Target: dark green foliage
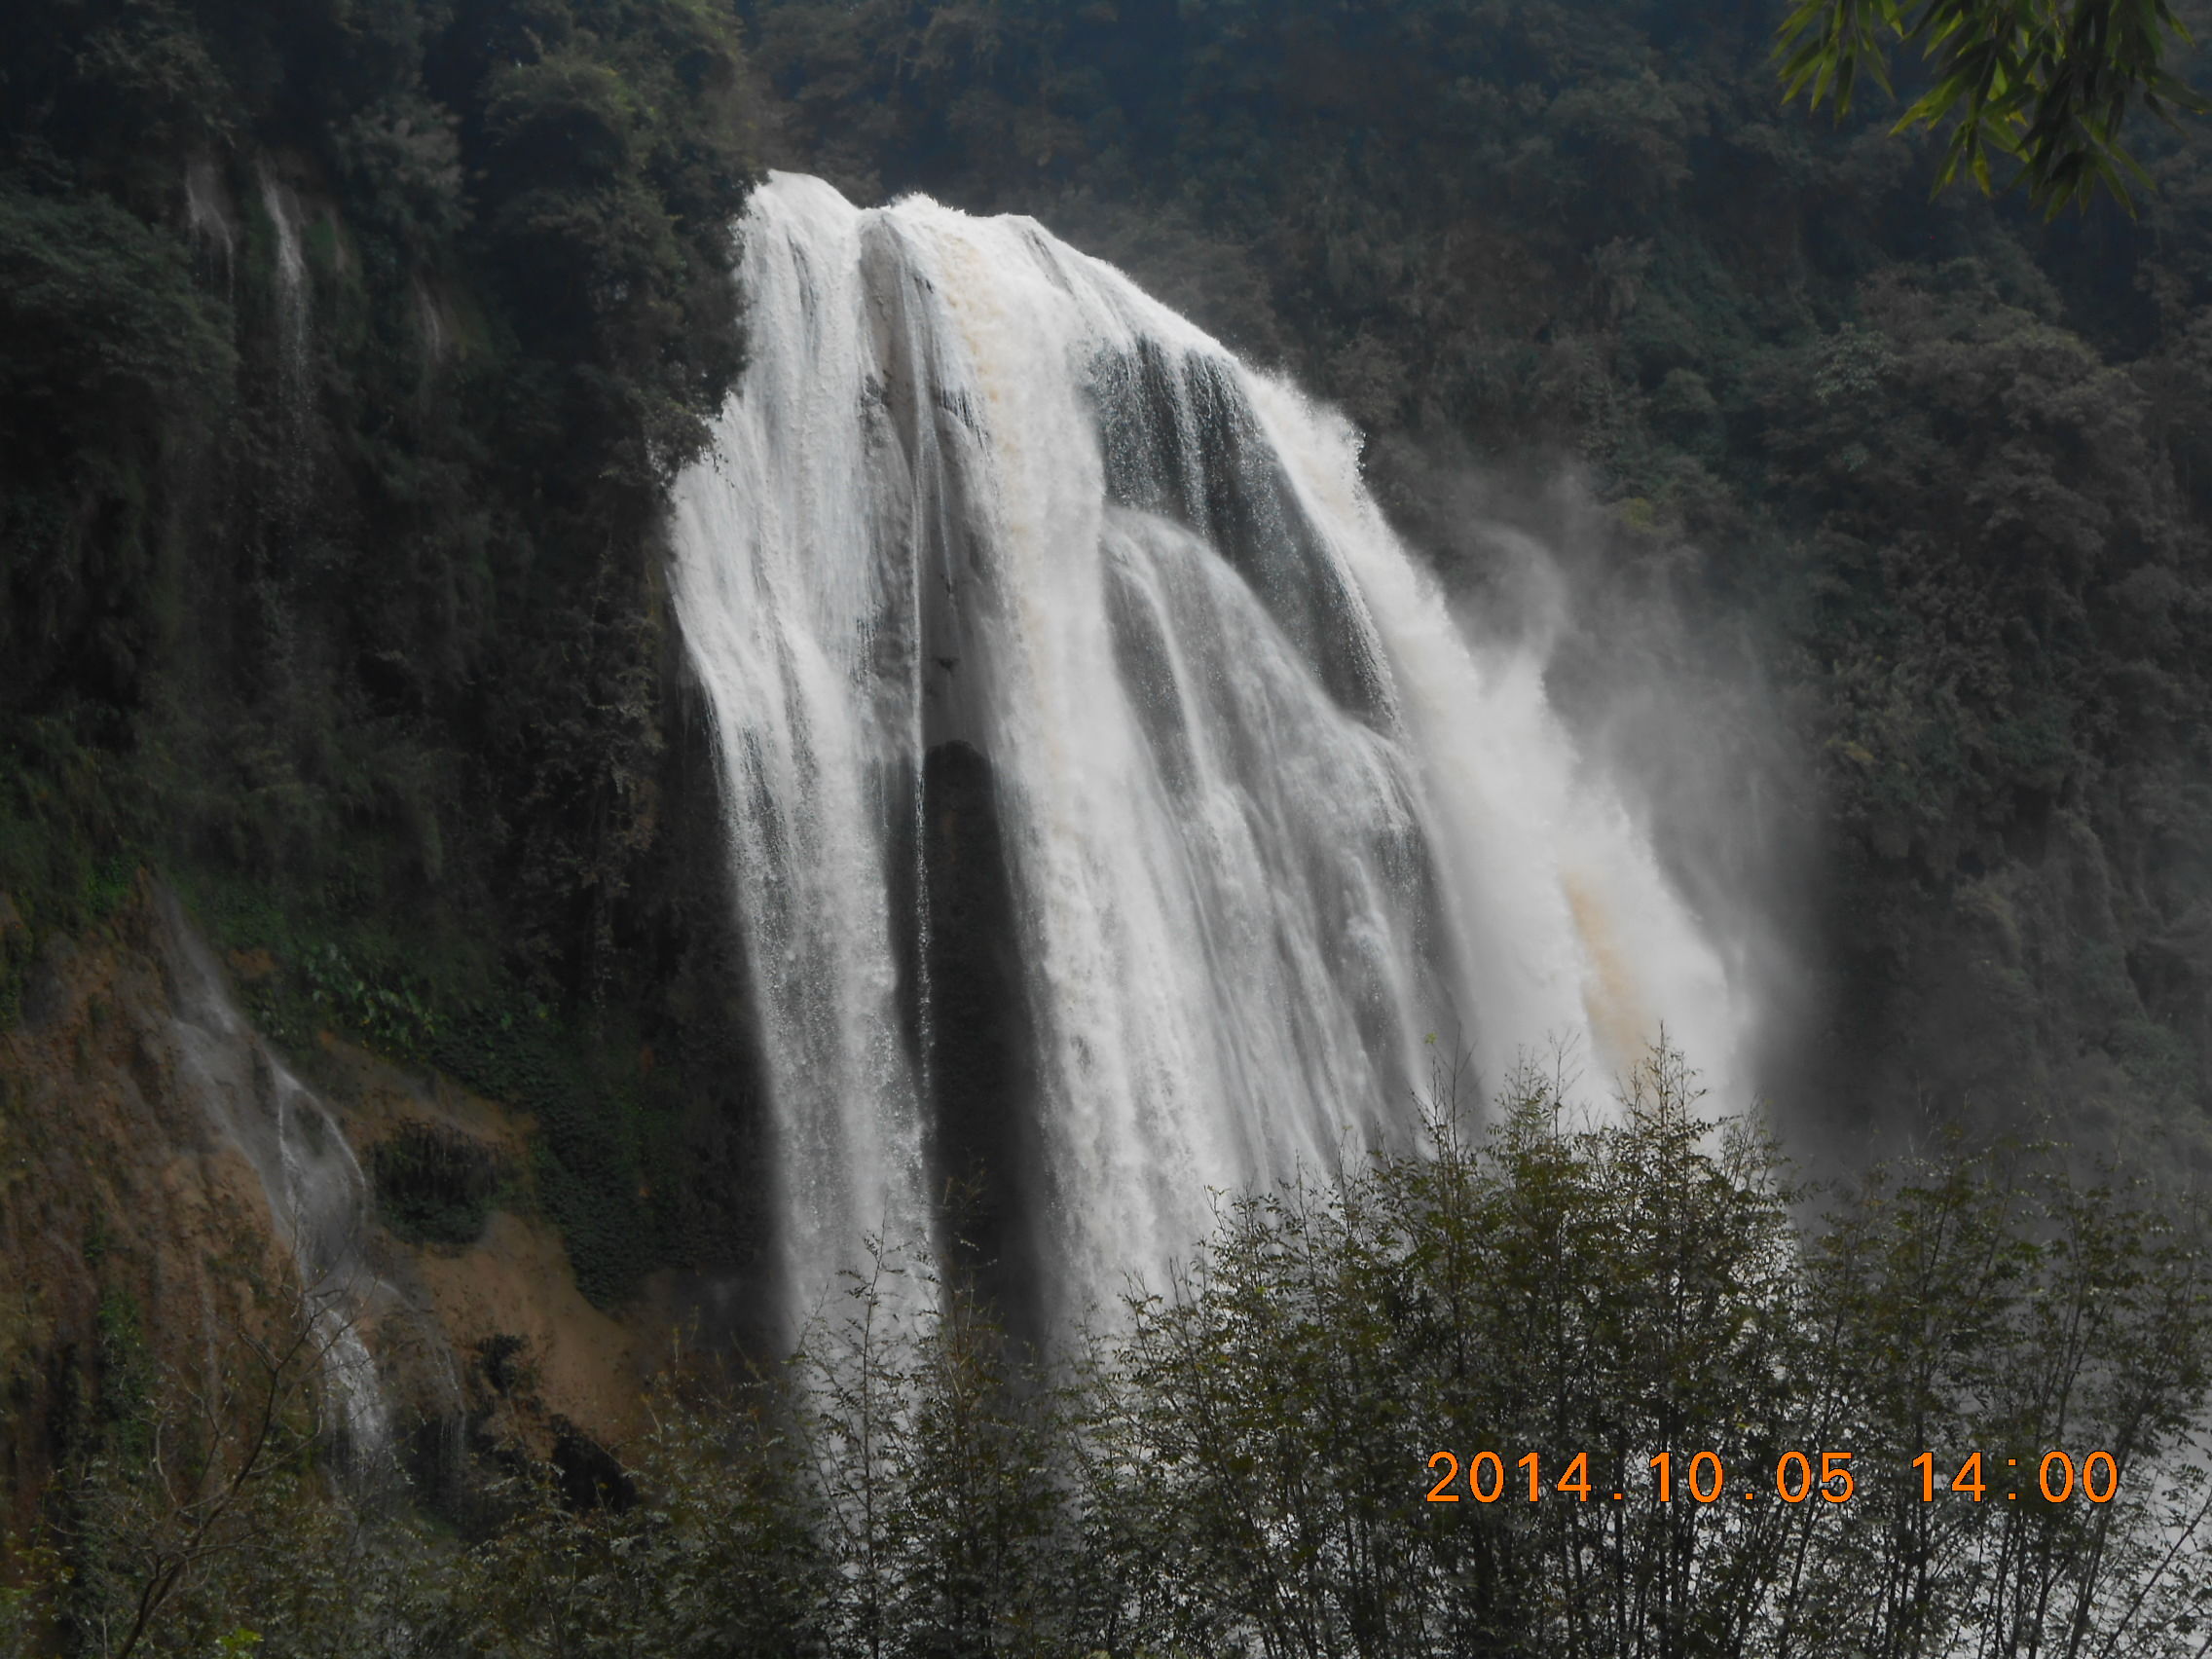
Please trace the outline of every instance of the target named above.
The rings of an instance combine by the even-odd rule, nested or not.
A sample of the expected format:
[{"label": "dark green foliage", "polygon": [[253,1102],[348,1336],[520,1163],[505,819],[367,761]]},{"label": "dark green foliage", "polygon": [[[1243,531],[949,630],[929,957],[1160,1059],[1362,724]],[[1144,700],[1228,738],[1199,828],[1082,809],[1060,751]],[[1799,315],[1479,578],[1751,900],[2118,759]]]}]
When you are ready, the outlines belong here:
[{"label": "dark green foliage", "polygon": [[0,372],[0,404],[18,417],[8,435],[18,445],[44,441],[54,454],[92,441],[171,398],[219,395],[235,367],[235,354],[220,325],[220,309],[194,284],[186,247],[105,198],[55,199],[17,188],[0,195],[0,321],[12,343]]},{"label": "dark green foliage", "polygon": [[2201,111],[2202,100],[2162,65],[2169,49],[2194,45],[2175,9],[2163,0],[2087,0],[2065,11],[2036,12],[1969,0],[1931,0],[1912,8],[1888,0],[1804,0],[1784,22],[1778,54],[1788,96],[1805,93],[1814,109],[1832,96],[1838,114],[1847,113],[1862,73],[1891,91],[1887,57],[1893,42],[1919,49],[1932,67],[1933,85],[1909,105],[1899,127],[1952,125],[1937,187],[1949,184],[1963,167],[1986,191],[1991,189],[1990,152],[2016,161],[2030,199],[2054,210],[2070,203],[2084,205],[2099,188],[2127,203],[2129,184],[2147,176],[2121,141],[2127,118],[2137,104],[2158,115],[2171,106]]},{"label": "dark green foliage", "polygon": [[542,1008],[532,1014],[475,1006],[460,1011],[425,1054],[473,1088],[531,1112],[536,1123],[535,1182],[545,1211],[562,1231],[581,1290],[601,1307],[619,1302],[653,1264],[665,1259],[665,1221],[650,1208],[645,1168],[649,1135],[667,1124],[648,1124],[641,1112],[635,1076],[608,1076],[603,1056],[555,1024]]},{"label": "dark green foliage", "polygon": [[432,69],[441,85],[457,74],[475,78],[475,98],[454,101],[483,145],[481,206],[489,255],[522,304],[529,345],[545,357],[571,366],[561,415],[588,420],[581,442],[610,446],[641,488],[667,477],[701,446],[705,424],[739,366],[735,297],[727,276],[731,213],[749,176],[733,18],[707,0],[601,0],[523,8],[479,2],[464,6]]},{"label": "dark green foliage", "polygon": [[[2145,374],[2108,366],[2083,342],[2004,295],[1981,264],[1888,273],[1862,287],[1862,325],[1795,371],[1811,381],[1770,386],[1766,441],[1776,478],[1815,514],[1809,625],[1842,645],[1825,676],[1822,726],[1836,828],[1875,870],[1917,874],[1921,891],[1883,873],[1859,888],[1879,897],[1842,939],[1878,978],[1924,996],[1943,977],[1951,1033],[1912,1042],[1912,1064],[1944,1082],[2001,1069],[1992,1046],[2031,1041],[2049,1072],[2023,1080],[2023,1092],[2102,1110],[2123,1091],[2097,1065],[2107,1055],[2162,1116],[2185,1113],[2206,1093],[2199,956],[2185,942],[2206,899],[2202,712],[2212,701],[2198,637],[2208,612],[2204,535],[2160,445]],[[1929,917],[1921,894],[1934,887],[1948,917]]]},{"label": "dark green foliage", "polygon": [[1089,1632],[1112,1622],[1112,1563],[1085,1561],[1072,1442],[1086,1417],[1080,1390],[1053,1389],[1043,1367],[1020,1349],[968,1284],[945,1284],[876,1247],[866,1271],[848,1272],[842,1313],[819,1316],[781,1379],[807,1449],[820,1547],[842,1570],[820,1615],[821,1638],[831,1651],[914,1656],[1059,1652],[1093,1645]]},{"label": "dark green foliage", "polygon": [[148,1348],[143,1314],[135,1298],[127,1290],[111,1287],[102,1296],[96,1311],[98,1410],[102,1449],[127,1461],[142,1459],[151,1449],[149,1415],[156,1377],[153,1358]]},{"label": "dark green foliage", "polygon": [[[503,1087],[547,1128],[541,1196],[570,1234],[592,1294],[613,1299],[664,1254],[672,1229],[645,1206],[682,1200],[667,1169],[681,1073],[649,1090],[655,1126],[642,1130],[635,1058],[650,1038],[679,1055],[720,1033],[666,1035],[668,978],[637,967],[686,948],[641,915],[640,884],[675,871],[660,799],[677,678],[658,576],[655,518],[666,479],[696,451],[743,355],[728,235],[753,174],[734,18],[704,0],[556,0],[529,6],[335,0],[274,9],[216,0],[72,0],[0,17],[0,885],[21,925],[0,942],[0,1014],[15,1017],[25,965],[43,943],[99,920],[106,870],[149,866],[186,890],[228,946],[269,952],[275,966],[248,988],[255,1014],[309,1066],[322,1028]],[[287,234],[304,266],[296,294],[280,273]]]},{"label": "dark green foliage", "polygon": [[3,582],[14,659],[3,682],[48,691],[22,713],[48,715],[55,692],[126,702],[143,693],[142,676],[163,643],[165,600],[175,577],[163,517],[162,461],[200,447],[191,431],[222,414],[237,365],[221,308],[196,287],[185,248],[108,199],[41,196],[0,171],[0,336],[11,342],[0,368],[0,436],[9,486],[0,496],[0,544],[9,549]]},{"label": "dark green foliage", "polygon": [[316,951],[311,948],[299,964],[299,973],[313,1001],[332,1021],[384,1048],[400,1052],[424,1052],[437,1038],[437,1020],[414,986],[366,980],[333,942]]},{"label": "dark green foliage", "polygon": [[[661,639],[648,547],[658,486],[697,446],[741,356],[727,233],[749,179],[733,23],[712,7],[677,0],[534,9],[329,5],[264,11],[202,5],[71,5],[12,14],[0,32],[8,78],[0,150],[0,262],[11,349],[0,382],[10,740],[33,811],[7,803],[24,840],[113,842],[128,820],[163,857],[241,866],[308,905],[392,915],[409,885],[428,881],[445,911],[518,939],[514,959],[545,991],[603,987],[608,920],[641,846],[639,791],[658,753],[656,697],[616,706],[638,658],[655,694]],[[271,201],[295,217],[306,261],[305,361],[286,358]],[[57,822],[34,809],[76,754],[130,760],[100,787],[94,822]],[[6,875],[39,928],[64,926],[30,857]],[[585,143],[578,109],[612,123],[600,149]],[[47,719],[46,742],[21,743],[18,719]]]},{"label": "dark green foliage", "polygon": [[344,1505],[332,1503],[321,1386],[333,1324],[307,1312],[295,1282],[252,1298],[259,1330],[211,1319],[184,1367],[146,1361],[135,1447],[80,1446],[47,1505],[51,1543],[9,1560],[9,1576],[27,1593],[14,1608],[11,1654],[248,1654],[266,1636],[278,1652],[353,1653],[409,1611],[403,1593],[378,1574],[414,1542],[404,1527],[386,1526],[373,1536]]},{"label": "dark green foliage", "polygon": [[565,1653],[613,1656],[647,1649],[679,1659],[740,1653],[782,1659],[824,1654],[823,1610],[837,1589],[836,1564],[822,1548],[802,1444],[793,1433],[788,1404],[769,1390],[747,1388],[707,1408],[671,1397],[655,1401],[654,1428],[639,1449],[633,1472],[644,1493],[637,1504],[577,1515],[563,1507],[549,1470],[504,1487],[510,1524],[480,1547],[447,1564],[424,1600],[445,1652],[463,1654]]},{"label": "dark green foliage", "polygon": [[496,1151],[455,1129],[412,1121],[372,1148],[371,1170],[380,1219],[401,1236],[412,1240],[460,1245],[472,1244],[480,1235],[493,1203],[511,1177]]},{"label": "dark green foliage", "polygon": [[[347,941],[294,928],[281,910],[234,889],[207,886],[197,895],[225,939],[271,953],[275,969],[247,986],[245,1001],[258,1028],[284,1044],[313,1072],[317,1032],[332,1027],[402,1060],[436,1066],[464,1086],[529,1116],[535,1125],[532,1177],[537,1201],[562,1233],[580,1288],[602,1307],[622,1301],[641,1276],[678,1248],[672,1203],[682,1191],[674,1140],[681,1100],[637,1075],[634,1044],[607,1030],[584,1031],[461,946],[447,941],[431,977],[404,966],[403,945],[383,928],[325,915],[318,919]],[[374,1155],[380,1199],[388,1221],[404,1235],[463,1244],[475,1238],[486,1208],[519,1173],[481,1163],[475,1145],[419,1145],[405,1133]]]}]

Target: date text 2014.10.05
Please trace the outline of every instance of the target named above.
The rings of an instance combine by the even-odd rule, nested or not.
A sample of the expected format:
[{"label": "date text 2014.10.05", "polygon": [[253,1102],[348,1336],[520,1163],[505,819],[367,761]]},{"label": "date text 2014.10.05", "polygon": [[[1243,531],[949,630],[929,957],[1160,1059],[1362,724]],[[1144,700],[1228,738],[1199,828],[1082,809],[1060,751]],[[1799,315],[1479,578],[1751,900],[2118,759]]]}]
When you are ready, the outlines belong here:
[{"label": "date text 2014.10.05", "polygon": [[[2050,1451],[2038,1459],[2035,1489],[2002,1493],[2007,1502],[2037,1495],[2051,1503],[2065,1502],[2078,1493],[2092,1503],[2109,1503],[2117,1493],[2120,1470],[2111,1452],[2091,1452],[2079,1464],[2064,1451]],[[1777,1457],[1772,1470],[1773,1493],[1786,1503],[1803,1503],[1816,1494],[1829,1504],[1849,1501],[1858,1491],[1848,1452],[1807,1453],[1789,1450]],[[1476,1502],[1491,1503],[1504,1499],[1509,1485],[1504,1455],[1485,1450],[1462,1462],[1456,1453],[1436,1452],[1426,1461],[1431,1474],[1443,1470],[1427,1493],[1428,1502],[1461,1502],[1459,1484]],[[1588,1501],[1593,1497],[1589,1454],[1575,1453],[1556,1481],[1546,1485],[1542,1455],[1530,1451],[1513,1464],[1526,1479],[1526,1501],[1539,1501],[1547,1493]],[[1703,1450],[1689,1458],[1683,1485],[1687,1497],[1701,1504],[1720,1501],[1728,1491],[1725,1466],[1718,1453]],[[1979,1503],[1989,1492],[1982,1452],[1972,1453],[1944,1488]],[[1675,1455],[1662,1452],[1646,1462],[1650,1494],[1659,1502],[1676,1501]],[[1938,1487],[1937,1463],[1934,1453],[1924,1453],[1911,1463],[1919,1473],[1921,1501],[1936,1502]],[[1763,1492],[1756,1487],[1741,1490],[1742,1499],[1755,1502]],[[2021,1458],[2005,1458],[2017,1487]],[[1623,1502],[1630,1496],[1625,1479],[1610,1500]]]}]

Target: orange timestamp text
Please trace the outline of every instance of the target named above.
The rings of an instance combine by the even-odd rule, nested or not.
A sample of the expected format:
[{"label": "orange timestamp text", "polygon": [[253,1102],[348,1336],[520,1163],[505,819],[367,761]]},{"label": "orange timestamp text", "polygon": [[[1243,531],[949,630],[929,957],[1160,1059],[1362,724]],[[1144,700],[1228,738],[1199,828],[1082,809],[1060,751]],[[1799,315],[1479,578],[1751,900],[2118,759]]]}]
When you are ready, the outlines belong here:
[{"label": "orange timestamp text", "polygon": [[[1433,1482],[1426,1494],[1428,1502],[1456,1503],[1466,1496],[1486,1505],[1512,1497],[1535,1503],[1548,1495],[1567,1495],[1584,1502],[1609,1495],[1593,1488],[1590,1455],[1575,1453],[1550,1482],[1543,1456],[1530,1451],[1510,1463],[1519,1478],[1509,1478],[1506,1455],[1485,1450],[1462,1461],[1456,1454],[1438,1451],[1426,1459]],[[2021,1458],[2003,1458],[2012,1489],[1996,1494],[2008,1502],[2038,1494],[2050,1503],[2062,1503],[2078,1493],[2095,1505],[2112,1501],[2119,1488],[2119,1467],[2111,1452],[2091,1452],[2078,1463],[2066,1451],[2050,1451],[2038,1459],[2036,1487],[2024,1493]],[[1850,1501],[1859,1491],[1850,1452],[1785,1451],[1771,1466],[1771,1492],[1783,1502],[1799,1505],[1815,1497],[1831,1505]],[[1766,1492],[1767,1467],[1761,1462],[1755,1482],[1731,1489],[1727,1469],[1718,1453],[1703,1450],[1687,1457],[1679,1493],[1698,1504],[1714,1504],[1734,1493],[1744,1501],[1757,1501]],[[1992,1492],[1981,1451],[1972,1452],[1942,1489],[1979,1502]],[[1676,1454],[1662,1452],[1647,1459],[1645,1486],[1657,1502],[1675,1502],[1677,1496]],[[1919,1495],[1922,1502],[1936,1502],[1940,1474],[1936,1454],[1924,1453],[1910,1464],[1919,1475]],[[1631,1482],[1621,1479],[1622,1490],[1609,1493],[1611,1501],[1627,1501]]]}]

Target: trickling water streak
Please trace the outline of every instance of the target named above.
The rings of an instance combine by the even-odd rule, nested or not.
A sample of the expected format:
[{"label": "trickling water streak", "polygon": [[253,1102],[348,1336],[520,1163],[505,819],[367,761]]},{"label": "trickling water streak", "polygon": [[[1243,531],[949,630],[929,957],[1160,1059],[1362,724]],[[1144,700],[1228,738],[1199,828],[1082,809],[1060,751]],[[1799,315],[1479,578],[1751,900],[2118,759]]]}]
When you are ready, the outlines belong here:
[{"label": "trickling water streak", "polygon": [[308,389],[310,323],[307,271],[299,228],[298,203],[292,191],[265,169],[258,175],[262,201],[276,237],[275,277],[279,336],[279,391],[286,433],[296,430],[299,417],[304,415]]},{"label": "trickling water streak", "polygon": [[342,1443],[359,1470],[380,1464],[390,1453],[390,1412],[359,1325],[382,1287],[363,1258],[368,1213],[366,1179],[342,1130],[321,1101],[296,1080],[232,1006],[213,962],[168,897],[162,909],[173,946],[176,1014],[172,1022],[183,1059],[182,1074],[213,1127],[243,1154],[259,1178],[273,1219],[292,1251],[307,1312],[322,1353],[328,1402]]},{"label": "trickling water streak", "polygon": [[426,363],[433,365],[442,360],[451,349],[451,331],[447,323],[443,308],[427,287],[418,278],[412,288],[423,355]]},{"label": "trickling water streak", "polygon": [[922,1238],[933,1188],[977,1157],[994,1171],[999,1246],[1030,1260],[1050,1305],[1067,1312],[1111,1299],[1131,1270],[1152,1275],[1206,1231],[1208,1194],[1413,1133],[1424,1035],[1465,1021],[1493,1071],[1521,1049],[1566,1039],[1618,1068],[1661,1016],[1723,1087],[1744,1032],[1724,976],[1621,803],[1581,762],[1544,696],[1540,649],[1475,653],[1363,492],[1350,431],[1027,220],[975,220],[920,199],[863,213],[819,181],[782,174],[758,193],[742,234],[754,360],[718,426],[718,455],[677,489],[675,590],[685,638],[718,722],[737,889],[773,1106],[783,1271],[802,1308],[857,1258],[863,1232]]},{"label": "trickling water streak", "polygon": [[196,246],[207,249],[219,264],[225,295],[230,293],[234,278],[235,236],[221,179],[215,164],[207,158],[198,158],[188,163],[184,174],[188,229]]}]

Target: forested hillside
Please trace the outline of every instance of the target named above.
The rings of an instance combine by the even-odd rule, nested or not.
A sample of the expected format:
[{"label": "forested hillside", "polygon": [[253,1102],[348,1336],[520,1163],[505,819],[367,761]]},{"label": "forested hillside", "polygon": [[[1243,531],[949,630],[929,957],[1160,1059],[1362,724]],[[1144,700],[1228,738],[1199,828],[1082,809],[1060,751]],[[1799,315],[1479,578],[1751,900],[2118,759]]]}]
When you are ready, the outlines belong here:
[{"label": "forested hillside", "polygon": [[[5,549],[0,743],[0,1019],[38,1004],[42,952],[100,931],[144,866],[177,886],[227,946],[270,953],[252,1013],[312,1069],[314,1032],[332,1026],[539,1105],[550,1197],[592,1295],[618,1299],[655,1262],[743,1251],[741,1222],[680,1210],[702,1192],[743,1193],[743,1067],[729,1062],[733,972],[697,966],[722,950],[721,860],[705,762],[687,746],[659,568],[658,516],[667,481],[693,456],[743,357],[727,236],[753,174],[738,22],[719,7],[687,3],[237,6],[117,2],[11,8],[0,25],[0,543]],[[719,1174],[648,1180],[675,1156],[686,1111]]]}]

